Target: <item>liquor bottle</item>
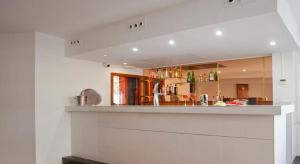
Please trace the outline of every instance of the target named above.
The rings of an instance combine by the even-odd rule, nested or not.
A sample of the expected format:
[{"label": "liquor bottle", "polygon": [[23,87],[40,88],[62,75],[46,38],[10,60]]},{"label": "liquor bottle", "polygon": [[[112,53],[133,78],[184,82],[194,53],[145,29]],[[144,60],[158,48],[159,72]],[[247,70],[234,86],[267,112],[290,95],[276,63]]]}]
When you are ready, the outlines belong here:
[{"label": "liquor bottle", "polygon": [[217,81],[219,80],[219,75],[217,71],[216,71],[214,75],[214,80]]},{"label": "liquor bottle", "polygon": [[192,73],[190,83],[190,93],[195,93],[195,76],[193,70]]},{"label": "liquor bottle", "polygon": [[172,95],[172,85],[170,83],[169,88],[169,95]]},{"label": "liquor bottle", "polygon": [[200,75],[199,79],[200,77],[200,82],[203,82],[204,81],[203,76],[204,75]]},{"label": "liquor bottle", "polygon": [[178,95],[177,94],[178,90],[177,92],[178,88],[176,84],[175,83],[174,90],[174,95]]},{"label": "liquor bottle", "polygon": [[158,68],[156,71],[156,78],[159,78],[160,80],[160,72]]},{"label": "liquor bottle", "polygon": [[214,96],[212,98],[212,104],[214,105],[216,102],[216,100]]},{"label": "liquor bottle", "polygon": [[188,72],[187,79],[187,83],[191,83],[191,76],[190,72]]},{"label": "liquor bottle", "polygon": [[166,95],[169,95],[169,85],[167,85],[166,88]]},{"label": "liquor bottle", "polygon": [[167,67],[164,73],[165,74],[164,77],[165,79],[169,78],[169,72]]},{"label": "liquor bottle", "polygon": [[196,82],[195,77],[194,71],[192,71],[191,83],[195,83]]},{"label": "liquor bottle", "polygon": [[175,67],[174,70],[174,78],[178,78],[179,77],[179,73],[177,67]]},{"label": "liquor bottle", "polygon": [[207,74],[205,72],[203,76],[204,78],[204,82],[208,82],[209,80],[209,78]]},{"label": "liquor bottle", "polygon": [[162,82],[161,82],[159,86],[160,86],[160,92],[158,93],[162,94],[163,92],[163,88],[164,86]]},{"label": "liquor bottle", "polygon": [[209,81],[215,81],[215,72],[210,72],[209,75]]},{"label": "liquor bottle", "polygon": [[168,72],[169,72],[169,77],[172,78],[173,78],[173,74],[174,76],[173,71],[172,67],[171,67]]}]

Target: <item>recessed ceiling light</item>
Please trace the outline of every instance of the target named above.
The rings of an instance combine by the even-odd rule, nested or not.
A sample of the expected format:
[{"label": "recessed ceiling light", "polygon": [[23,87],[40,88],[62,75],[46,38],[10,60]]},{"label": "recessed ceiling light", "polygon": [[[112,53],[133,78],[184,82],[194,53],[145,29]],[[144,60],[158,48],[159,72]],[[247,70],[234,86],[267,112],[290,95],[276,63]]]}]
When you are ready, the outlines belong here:
[{"label": "recessed ceiling light", "polygon": [[173,40],[169,40],[169,42],[167,42],[171,45],[174,45],[175,43],[175,41]]},{"label": "recessed ceiling light", "polygon": [[242,72],[246,72],[247,70],[246,69],[242,69]]},{"label": "recessed ceiling light", "polygon": [[133,50],[131,51],[138,52],[139,50],[139,49],[135,47],[131,49]]},{"label": "recessed ceiling light", "polygon": [[219,30],[218,30],[215,32],[216,36],[223,36],[223,32]]},{"label": "recessed ceiling light", "polygon": [[109,55],[105,54],[102,56],[106,57]]},{"label": "recessed ceiling light", "polygon": [[270,46],[275,46],[277,43],[274,41],[272,41],[268,44],[270,44]]},{"label": "recessed ceiling light", "polygon": [[129,63],[124,62],[123,65],[127,65]]}]

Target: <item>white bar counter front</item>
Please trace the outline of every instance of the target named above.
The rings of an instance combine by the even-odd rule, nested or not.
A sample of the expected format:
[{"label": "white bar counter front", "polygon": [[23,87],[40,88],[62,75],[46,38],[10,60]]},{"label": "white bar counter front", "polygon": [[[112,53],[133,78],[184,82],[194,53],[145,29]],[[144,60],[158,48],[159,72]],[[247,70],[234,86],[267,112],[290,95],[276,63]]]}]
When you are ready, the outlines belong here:
[{"label": "white bar counter front", "polygon": [[287,126],[291,114],[294,110],[294,105],[284,105],[280,106],[235,106],[219,107],[211,106],[207,107],[199,106],[162,106],[158,107],[148,106],[88,106],[82,107],[72,106],[66,107],[66,111],[71,113],[71,145],[72,155],[112,164],[224,164],[287,164],[287,158],[291,158],[289,153],[291,136]]}]

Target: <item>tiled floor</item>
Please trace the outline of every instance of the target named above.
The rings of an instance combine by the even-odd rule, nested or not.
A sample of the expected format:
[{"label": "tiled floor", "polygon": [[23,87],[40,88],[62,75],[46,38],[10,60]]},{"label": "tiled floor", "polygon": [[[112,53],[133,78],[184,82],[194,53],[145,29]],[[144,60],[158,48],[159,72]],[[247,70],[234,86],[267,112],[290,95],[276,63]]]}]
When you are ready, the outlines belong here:
[{"label": "tiled floor", "polygon": [[295,161],[294,160],[294,164],[300,164],[300,157],[297,157]]}]

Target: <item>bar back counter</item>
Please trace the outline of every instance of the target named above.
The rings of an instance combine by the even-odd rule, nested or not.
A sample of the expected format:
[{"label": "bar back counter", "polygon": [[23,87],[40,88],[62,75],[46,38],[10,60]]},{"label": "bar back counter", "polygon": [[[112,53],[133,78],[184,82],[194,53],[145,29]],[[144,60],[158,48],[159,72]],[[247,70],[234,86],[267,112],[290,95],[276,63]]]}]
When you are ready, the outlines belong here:
[{"label": "bar back counter", "polygon": [[287,159],[291,156],[289,149],[291,149],[291,132],[287,127],[289,114],[294,111],[294,106],[290,105],[285,105],[281,106],[247,106],[217,107],[213,106],[209,107],[195,106],[163,106],[159,107],[145,106],[120,106],[102,107],[98,106],[84,107],[66,107],[66,111],[71,113],[71,135],[72,155],[97,161],[114,164],[226,164],[287,164]]}]

